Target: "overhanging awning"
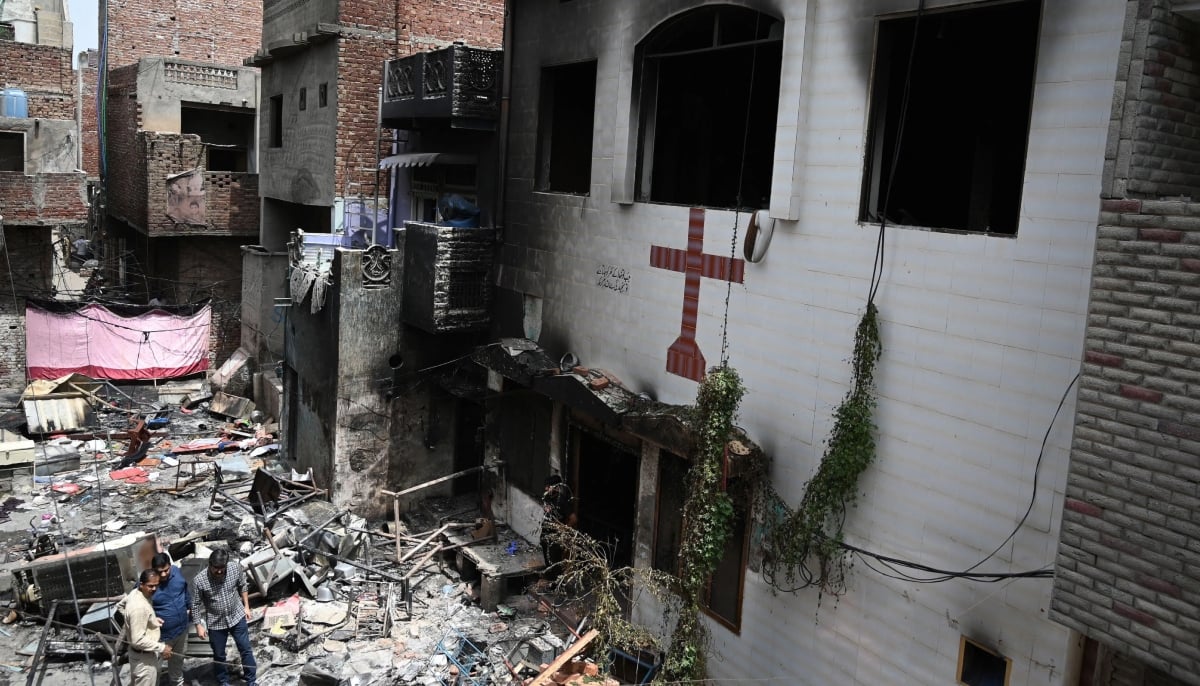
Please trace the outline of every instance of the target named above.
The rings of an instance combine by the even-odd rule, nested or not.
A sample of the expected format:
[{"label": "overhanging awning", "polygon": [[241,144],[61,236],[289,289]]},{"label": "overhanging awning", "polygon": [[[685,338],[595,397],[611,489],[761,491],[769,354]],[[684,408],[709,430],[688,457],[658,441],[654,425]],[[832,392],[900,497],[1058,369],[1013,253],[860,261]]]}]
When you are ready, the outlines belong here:
[{"label": "overhanging awning", "polygon": [[[700,437],[701,427],[696,426],[695,414],[691,406],[664,403],[634,393],[608,372],[598,369],[563,371],[559,363],[535,343],[524,339],[502,339],[496,343],[478,348],[469,356],[473,362],[510,380],[603,423],[652,442],[686,458],[691,456]],[[738,475],[755,463],[766,459],[760,447],[750,440],[743,430],[735,427],[731,442],[731,475]]]},{"label": "overhanging awning", "polygon": [[407,153],[394,155],[384,158],[380,162],[380,169],[402,168],[426,166],[437,164],[460,165],[472,165],[477,163],[477,156],[469,153],[448,153],[426,152],[424,153]]}]

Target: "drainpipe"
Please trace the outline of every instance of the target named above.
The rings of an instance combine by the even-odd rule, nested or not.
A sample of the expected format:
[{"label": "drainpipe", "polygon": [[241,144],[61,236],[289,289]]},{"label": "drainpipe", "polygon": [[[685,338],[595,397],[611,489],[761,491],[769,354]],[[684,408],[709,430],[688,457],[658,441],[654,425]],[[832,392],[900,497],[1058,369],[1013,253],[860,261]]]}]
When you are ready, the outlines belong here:
[{"label": "drainpipe", "polygon": [[493,212],[495,219],[496,227],[500,232],[499,238],[502,242],[505,223],[506,193],[508,184],[507,171],[507,154],[510,124],[509,107],[511,88],[510,81],[514,43],[515,23],[514,18],[516,1],[512,0],[505,0],[504,9],[504,24],[502,44],[503,54],[500,113],[500,133],[497,147],[499,156],[498,167],[500,182]]},{"label": "drainpipe", "polygon": [[85,51],[79,54],[77,61],[76,80],[75,119],[77,126],[76,135],[77,139],[76,152],[77,163],[76,168],[82,171],[84,166],[83,157],[83,132],[82,128],[83,106],[82,96],[83,92],[84,71],[88,64],[89,53]]}]

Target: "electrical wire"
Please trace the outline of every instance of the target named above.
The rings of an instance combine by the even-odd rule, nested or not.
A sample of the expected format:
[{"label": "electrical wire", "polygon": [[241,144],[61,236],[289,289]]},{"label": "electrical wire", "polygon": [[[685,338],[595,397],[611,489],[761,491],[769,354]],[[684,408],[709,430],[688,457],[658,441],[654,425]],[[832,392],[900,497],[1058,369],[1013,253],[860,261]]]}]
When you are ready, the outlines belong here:
[{"label": "electrical wire", "polygon": [[905,77],[897,128],[895,145],[892,152],[892,162],[889,168],[880,215],[880,224],[877,236],[876,247],[871,277],[869,285],[868,304],[873,304],[875,297],[882,282],[886,243],[885,239],[889,206],[897,168],[899,163],[904,131],[908,117],[908,110],[911,93],[913,65],[915,61],[922,18],[925,12],[925,0],[919,0],[908,61],[906,65]]}]

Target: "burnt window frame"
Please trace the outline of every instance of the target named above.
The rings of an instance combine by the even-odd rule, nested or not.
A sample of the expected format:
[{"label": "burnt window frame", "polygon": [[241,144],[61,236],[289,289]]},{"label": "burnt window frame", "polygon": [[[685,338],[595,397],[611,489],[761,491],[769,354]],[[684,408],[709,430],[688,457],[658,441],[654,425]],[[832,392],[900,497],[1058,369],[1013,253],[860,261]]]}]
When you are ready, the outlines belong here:
[{"label": "burnt window frame", "polygon": [[305,111],[307,108],[307,87],[300,87],[298,94],[298,111]]},{"label": "burnt window frame", "polygon": [[[733,499],[736,517],[734,530],[727,544],[727,553],[732,544],[737,551],[736,582],[731,584],[729,579],[721,579],[714,584],[717,571],[706,580],[701,606],[706,615],[735,634],[740,634],[745,593],[745,578],[749,566],[752,517],[751,496],[736,477],[730,477],[727,490]],[[679,547],[682,536],[672,545],[661,540],[665,532],[664,523],[672,525],[678,522],[677,532],[683,534],[683,506],[687,496],[687,476],[692,466],[691,461],[662,449],[659,455],[654,524],[654,540],[651,552],[651,567],[674,575],[680,575]],[[714,587],[735,592],[732,617],[728,617],[711,607]],[[664,496],[671,492],[671,488],[663,483],[673,484],[682,496],[679,503],[670,502],[664,503]],[[736,526],[737,519],[741,520],[740,528]]]},{"label": "burnt window frame", "polygon": [[[866,127],[863,174],[858,216],[860,223],[885,223],[944,232],[1014,237],[1018,234],[1034,102],[1043,5],[1042,0],[1001,0],[877,18]],[[999,87],[985,73],[969,80],[954,77],[953,72],[982,63],[971,56],[988,49],[978,35],[1002,36],[1014,46],[1004,57],[981,61],[1008,80]],[[976,39],[962,42],[958,60],[941,57],[931,42],[949,43],[945,37],[947,24],[954,30],[973,22]],[[965,110],[969,116],[953,117],[962,128],[939,126],[929,114]],[[955,146],[974,130],[977,144],[971,154],[961,152],[966,146]],[[984,82],[992,103],[1004,103],[994,109],[985,106]],[[966,190],[945,189],[945,182],[965,184]],[[944,66],[936,73],[918,67],[932,64]],[[1014,26],[1027,32],[1018,39],[1012,38]],[[958,217],[948,219],[948,207],[957,207]],[[951,89],[944,87],[947,82],[972,85]],[[1031,22],[1017,23],[1024,13],[1033,17]],[[929,163],[929,150],[937,151],[938,159]],[[916,164],[923,164],[913,173],[902,172]],[[988,148],[977,143],[985,138],[993,142]],[[961,158],[954,167],[948,164],[956,155]],[[912,150],[922,150],[919,162]],[[929,171],[939,171],[940,180]],[[900,148],[897,162],[897,137]]]},{"label": "burnt window frame", "polygon": [[[775,149],[782,84],[784,18],[731,3],[701,6],[675,15],[660,23],[637,44],[634,58],[633,101],[635,126],[634,197],[635,202],[730,209],[767,209],[774,180]],[[695,62],[750,50],[747,97],[738,117],[731,115],[728,137],[710,136],[709,141],[729,139],[729,149],[709,145],[703,157],[706,165],[690,164],[679,149],[687,144],[682,135],[671,150],[660,150],[660,131],[686,132],[677,120],[689,117],[695,110],[712,108],[683,107],[664,123],[660,95],[664,89],[663,65],[672,60],[689,59]],[[663,159],[677,159],[676,165],[691,169],[708,168],[707,177],[672,188],[663,188],[661,183],[688,175],[666,173],[656,178],[656,166],[661,172]],[[711,77],[709,68],[694,66],[669,70],[677,73],[702,72]],[[698,47],[690,41],[709,30],[711,43]],[[723,172],[719,161],[722,155],[739,163]],[[750,37],[743,36],[744,22],[752,17],[755,22]],[[730,100],[727,92],[717,97],[715,87],[707,97]],[[748,161],[748,149],[756,159]],[[701,25],[711,19],[711,27]]]},{"label": "burnt window frame", "polygon": [[536,179],[535,191],[579,195],[590,195],[594,146],[595,106],[598,60],[593,59],[571,63],[543,66],[540,74],[537,137]]},{"label": "burnt window frame", "polygon": [[328,104],[328,82],[319,83],[318,90],[318,108],[325,108]]},{"label": "burnt window frame", "polygon": [[7,172],[11,173],[18,172],[23,173],[27,170],[26,157],[26,137],[25,132],[19,131],[1,130],[0,137],[6,138],[16,142],[17,154],[13,158],[17,164],[11,169],[4,166],[0,165],[0,172]]}]

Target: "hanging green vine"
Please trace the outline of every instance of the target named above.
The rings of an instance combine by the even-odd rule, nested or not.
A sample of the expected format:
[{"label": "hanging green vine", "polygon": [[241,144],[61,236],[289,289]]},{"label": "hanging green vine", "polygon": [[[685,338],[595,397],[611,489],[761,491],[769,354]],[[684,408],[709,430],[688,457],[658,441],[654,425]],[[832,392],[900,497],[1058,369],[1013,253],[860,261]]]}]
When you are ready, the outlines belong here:
[{"label": "hanging green vine", "polygon": [[875,457],[875,445],[873,415],[876,404],[874,372],[882,351],[876,306],[870,301],[855,333],[850,389],[834,413],[834,421],[818,471],[807,484],[799,507],[793,511],[773,489],[762,488],[761,516],[763,520],[763,576],[773,588],[789,592],[816,585],[822,592],[840,595],[844,590],[849,561],[842,546],[842,531],[847,509],[857,499],[859,478]]},{"label": "hanging green vine", "polygon": [[726,447],[733,434],[735,417],[745,389],[735,369],[723,365],[709,371],[699,387],[695,413],[695,425],[698,437],[693,464],[689,472],[688,496],[684,506],[684,525],[680,548],[680,593],[681,607],[663,672],[663,678],[669,681],[699,680],[706,677],[705,651],[709,637],[700,617],[704,601],[704,590],[722,555],[734,521],[734,503],[724,488]]}]

